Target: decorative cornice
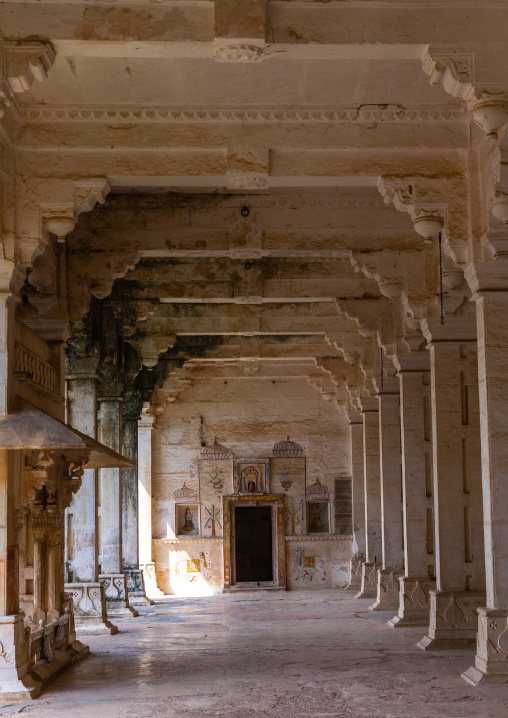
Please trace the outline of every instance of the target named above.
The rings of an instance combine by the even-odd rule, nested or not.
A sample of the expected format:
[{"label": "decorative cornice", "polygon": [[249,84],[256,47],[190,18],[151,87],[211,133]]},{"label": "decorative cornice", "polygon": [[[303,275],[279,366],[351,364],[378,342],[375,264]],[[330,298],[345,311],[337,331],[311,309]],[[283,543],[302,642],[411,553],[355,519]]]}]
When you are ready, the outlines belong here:
[{"label": "decorative cornice", "polygon": [[202,538],[177,538],[168,538],[152,539],[152,543],[157,544],[195,544],[212,543],[223,544],[223,537],[204,537]]},{"label": "decorative cornice", "polygon": [[[380,196],[376,195],[368,197],[337,197],[309,196],[299,195],[295,197],[252,195],[249,199],[249,208],[254,209],[262,209],[266,208],[275,209],[298,209],[304,207],[310,207],[332,209],[363,208],[381,208],[386,204]],[[150,196],[140,195],[128,195],[128,197],[121,195],[115,195],[108,198],[107,209],[108,213],[116,209],[131,208],[135,205],[140,210],[151,210],[164,209],[168,207],[168,199],[163,195]],[[242,206],[241,196],[229,197],[217,195],[209,200],[216,203],[218,208],[230,209],[236,209]],[[156,258],[152,260],[154,264],[163,262],[165,258]],[[147,263],[150,259],[142,258],[142,263]],[[253,257],[251,252],[248,257]],[[166,260],[173,263],[172,259]]]},{"label": "decorative cornice", "polygon": [[219,123],[228,122],[245,124],[284,123],[325,123],[336,122],[340,123],[383,122],[403,123],[412,122],[453,122],[462,121],[465,116],[463,108],[440,109],[431,107],[410,109],[398,106],[372,105],[356,108],[347,108],[332,110],[324,108],[292,109],[265,109],[251,108],[228,109],[144,108],[140,109],[130,108],[119,109],[114,107],[90,108],[21,106],[19,110],[20,119],[27,122],[67,122],[71,121],[90,122],[124,122],[128,123],[157,122],[184,123]]},{"label": "decorative cornice", "polygon": [[300,536],[286,536],[285,539],[286,542],[313,542],[345,540],[346,541],[353,541],[353,534],[349,535],[339,535],[307,536],[304,535]]}]

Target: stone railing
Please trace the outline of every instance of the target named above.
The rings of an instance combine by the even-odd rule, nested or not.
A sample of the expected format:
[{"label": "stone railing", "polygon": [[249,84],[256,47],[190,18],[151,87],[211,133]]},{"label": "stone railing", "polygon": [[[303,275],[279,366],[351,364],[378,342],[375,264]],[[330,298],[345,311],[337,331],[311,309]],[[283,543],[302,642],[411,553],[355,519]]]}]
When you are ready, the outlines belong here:
[{"label": "stone railing", "polygon": [[58,362],[53,355],[47,343],[33,331],[17,320],[15,327],[14,358],[14,378],[21,382],[28,382],[44,392],[57,396],[61,394],[62,389],[58,367]]},{"label": "stone railing", "polygon": [[43,389],[52,393],[59,394],[60,379],[58,372],[48,363],[40,359],[19,343],[15,343],[15,359],[14,370],[16,379],[21,380],[28,380],[33,382]]},{"label": "stone railing", "polygon": [[38,628],[30,633],[30,652],[29,663],[32,667],[41,660],[46,660],[48,663],[54,660],[56,651],[64,649],[69,645],[70,627],[70,613],[67,606],[64,613],[57,619],[55,619],[47,625],[43,625],[42,618]]}]

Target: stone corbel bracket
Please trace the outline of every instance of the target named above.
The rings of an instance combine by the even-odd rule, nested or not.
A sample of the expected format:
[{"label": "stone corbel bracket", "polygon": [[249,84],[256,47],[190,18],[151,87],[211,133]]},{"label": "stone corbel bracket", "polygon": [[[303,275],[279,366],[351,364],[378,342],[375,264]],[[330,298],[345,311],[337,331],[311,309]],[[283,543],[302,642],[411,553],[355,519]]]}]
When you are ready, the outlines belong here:
[{"label": "stone corbel bracket", "polygon": [[54,63],[56,56],[55,50],[51,43],[37,42],[19,42],[2,40],[0,44],[0,118],[4,113],[3,107],[10,107],[15,105],[15,95],[29,90],[35,81],[45,81]]},{"label": "stone corbel bracket", "polygon": [[441,231],[442,237],[442,250],[457,266],[466,266],[470,259],[470,248],[468,239],[470,235],[467,178],[462,172],[458,171],[455,175],[438,179],[380,177],[377,186],[386,204],[392,204],[398,211],[407,213],[411,218],[416,232],[429,244],[435,244]]},{"label": "stone corbel bracket", "polygon": [[508,91],[504,88],[493,85],[479,87],[474,84],[473,69],[473,54],[456,54],[442,53],[428,46],[422,58],[422,66],[432,85],[442,84],[446,92],[452,96],[463,98],[472,114],[473,120],[486,134],[487,138],[497,140],[508,121]]}]

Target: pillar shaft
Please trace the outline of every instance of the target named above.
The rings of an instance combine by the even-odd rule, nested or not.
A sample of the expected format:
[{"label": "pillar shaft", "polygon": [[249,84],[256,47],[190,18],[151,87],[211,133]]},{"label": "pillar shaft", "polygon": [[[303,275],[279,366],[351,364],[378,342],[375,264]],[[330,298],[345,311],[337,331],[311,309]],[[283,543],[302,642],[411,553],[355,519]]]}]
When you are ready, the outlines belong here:
[{"label": "pillar shaft", "polygon": [[[74,582],[98,582],[97,510],[98,506],[97,485],[97,472],[93,469],[85,469],[80,490],[73,499],[72,506],[67,510],[68,526],[72,525],[73,541],[73,549],[67,557],[68,569],[68,579]],[[95,376],[77,376],[68,379],[67,385],[68,407],[68,424],[92,438],[97,438],[97,380]]]},{"label": "pillar shaft", "polygon": [[430,598],[429,591],[435,588],[435,560],[433,551],[434,537],[434,528],[432,498],[432,435],[430,385],[430,363],[428,354],[418,358],[420,364],[428,363],[429,371],[413,370],[400,371],[401,457],[403,501],[404,557],[404,576],[400,578],[398,615],[389,622],[392,627],[429,625]]},{"label": "pillar shaft", "polygon": [[362,565],[365,560],[366,543],[365,538],[365,500],[364,496],[365,486],[364,463],[363,432],[363,418],[361,414],[354,416],[355,420],[351,420],[350,426],[351,448],[352,501],[353,523],[353,557],[350,564],[350,573],[348,589],[358,591],[361,587],[361,579]]},{"label": "pillar shaft", "polygon": [[382,559],[381,503],[380,462],[379,421],[379,411],[365,411],[364,416],[363,434],[364,444],[364,484],[365,506],[366,540],[366,557],[368,563],[380,563]]},{"label": "pillar shaft", "polygon": [[124,456],[134,462],[134,467],[122,468],[122,569],[139,569],[138,544],[138,490],[137,467],[138,433],[137,420],[124,420],[122,426],[122,452]]},{"label": "pillar shaft", "polygon": [[475,610],[484,603],[483,594],[485,589],[483,539],[479,524],[481,512],[481,471],[477,353],[476,342],[438,341],[431,344],[432,441],[433,445],[433,486],[435,521],[435,537],[437,590],[431,594],[431,615],[428,635],[418,644],[421,648],[433,648],[474,645],[476,638],[477,615]]},{"label": "pillar shaft", "polygon": [[353,516],[353,526],[355,547],[355,553],[361,554],[365,556],[366,547],[365,528],[365,497],[364,499],[365,485],[364,452],[363,444],[363,421],[360,423],[350,423],[351,440],[352,462],[352,494]]},{"label": "pillar shaft", "polygon": [[402,505],[401,454],[400,403],[399,394],[379,394],[380,463],[381,479],[381,510],[382,532],[382,560],[384,569],[391,568],[402,571],[404,558],[403,547]]},{"label": "pillar shaft", "polygon": [[138,496],[139,518],[139,555],[140,567],[143,572],[143,577],[146,594],[150,596],[159,596],[163,594],[157,586],[155,564],[152,560],[152,433],[154,426],[154,416],[148,414],[149,405],[145,404],[142,414],[138,424]]},{"label": "pillar shaft", "polygon": [[[378,570],[377,585],[377,601],[371,606],[371,610],[396,610],[399,603],[399,577],[403,571],[404,560],[402,509],[401,453],[400,398],[398,393],[382,393],[378,395],[379,407],[380,476],[381,498],[382,562],[382,569]],[[399,383],[395,378],[394,383]]]},{"label": "pillar shaft", "polygon": [[144,412],[138,426],[138,494],[139,516],[139,562],[143,565],[152,563],[152,436],[154,417],[149,415]]},{"label": "pillar shaft", "polygon": [[[101,531],[100,542],[101,564],[101,573],[119,574],[122,569],[121,551],[122,541],[122,470],[118,468],[99,469],[100,497],[100,523]],[[110,448],[121,454],[122,446],[121,400],[115,398],[99,398],[100,407],[98,427],[99,441]]]},{"label": "pillar shaft", "polygon": [[380,566],[382,558],[381,504],[380,465],[379,414],[378,410],[363,410],[364,478],[365,515],[366,537],[366,561],[362,567],[362,584],[358,597],[373,597],[377,595],[377,570]]},{"label": "pillar shaft", "polygon": [[483,507],[486,579],[486,606],[479,608],[477,648],[475,665],[462,676],[474,685],[481,680],[508,680],[508,558],[508,495],[506,479],[506,468],[508,464],[508,424],[505,419],[508,412],[508,375],[506,371],[506,358],[508,354],[508,331],[506,321],[508,309],[508,292],[491,291],[477,297],[478,343],[478,367],[481,432]]}]

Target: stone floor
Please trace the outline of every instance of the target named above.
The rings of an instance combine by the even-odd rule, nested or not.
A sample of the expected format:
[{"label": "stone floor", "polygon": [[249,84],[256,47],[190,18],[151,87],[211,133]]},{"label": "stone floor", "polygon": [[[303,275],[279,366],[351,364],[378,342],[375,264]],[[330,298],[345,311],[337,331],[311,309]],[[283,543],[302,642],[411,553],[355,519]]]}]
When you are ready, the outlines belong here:
[{"label": "stone floor", "polygon": [[20,713],[27,718],[163,718],[167,717],[278,718],[403,718],[508,718],[508,684],[474,688],[466,684],[458,675],[474,661],[472,651],[425,653],[414,646],[424,632],[420,629],[390,629],[385,623],[391,614],[368,612],[372,600],[355,600],[349,592],[335,590],[280,593],[228,595],[197,599],[164,599],[153,607],[141,609],[142,617],[117,622],[121,631],[117,636],[89,638],[92,654],[61,677],[37,702],[0,706],[0,715]]}]

